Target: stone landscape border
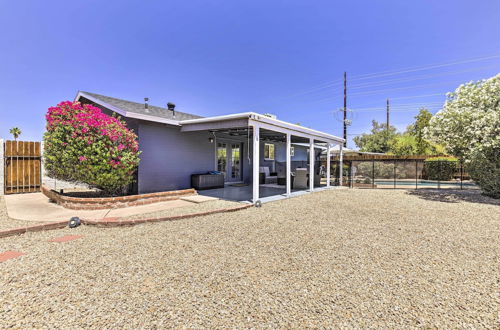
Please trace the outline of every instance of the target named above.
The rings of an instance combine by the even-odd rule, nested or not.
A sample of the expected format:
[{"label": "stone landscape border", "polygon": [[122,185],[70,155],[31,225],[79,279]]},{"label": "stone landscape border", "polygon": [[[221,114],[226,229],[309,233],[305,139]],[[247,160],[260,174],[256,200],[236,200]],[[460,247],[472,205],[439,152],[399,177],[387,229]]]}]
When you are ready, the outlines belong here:
[{"label": "stone landscape border", "polygon": [[[81,223],[85,225],[91,225],[99,227],[108,227],[106,228],[125,226],[131,226],[139,224],[148,223],[171,221],[197,217],[219,213],[234,212],[252,207],[254,204],[246,204],[233,207],[213,210],[186,214],[154,218],[140,219],[131,219],[111,218],[106,218],[98,220],[81,219]],[[62,221],[46,223],[23,227],[4,230],[0,231],[0,238],[20,235],[28,232],[45,231],[47,230],[62,229],[68,226],[69,218],[68,221]]]},{"label": "stone landscape border", "polygon": [[144,205],[154,203],[179,199],[180,197],[192,195],[197,195],[197,191],[194,189],[189,189],[143,194],[114,197],[92,198],[71,197],[63,195],[43,185],[41,188],[42,193],[49,198],[49,199],[66,208],[76,210],[95,210],[111,208],[120,208],[132,206]]}]

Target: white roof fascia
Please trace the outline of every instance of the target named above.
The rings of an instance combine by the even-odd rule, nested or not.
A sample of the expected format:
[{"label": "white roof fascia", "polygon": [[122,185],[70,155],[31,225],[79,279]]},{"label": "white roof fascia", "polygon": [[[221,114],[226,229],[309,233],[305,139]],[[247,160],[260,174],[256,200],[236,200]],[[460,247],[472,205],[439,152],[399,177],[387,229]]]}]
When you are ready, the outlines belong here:
[{"label": "white roof fascia", "polygon": [[182,125],[193,124],[204,123],[220,121],[224,121],[228,120],[246,118],[251,118],[255,113],[251,112],[247,112],[245,113],[241,113],[226,115],[210,117],[201,118],[184,120],[179,122]]},{"label": "white roof fascia", "polygon": [[176,121],[164,118],[148,115],[131,112],[127,112],[121,109],[89,95],[87,93],[78,91],[76,98],[75,96],[75,101],[78,101],[81,96],[82,96],[104,107],[117,113],[122,116],[127,118],[131,118],[154,122],[163,123],[175,126],[180,126],[179,121]]},{"label": "white roof fascia", "polygon": [[[296,145],[309,148],[311,146],[307,143],[302,143],[298,142],[300,143],[291,143],[292,145]],[[320,145],[314,144],[314,148],[324,150],[326,153],[327,147],[322,146]]]},{"label": "white roof fascia", "polygon": [[181,125],[190,124],[203,123],[228,120],[242,118],[246,118],[254,120],[259,122],[266,123],[271,125],[285,128],[289,130],[300,132],[329,140],[331,140],[342,143],[344,142],[344,139],[319,131],[308,128],[298,125],[293,124],[283,121],[275,119],[253,112],[247,112],[245,113],[241,113],[228,115],[203,118],[187,120],[179,122]]}]

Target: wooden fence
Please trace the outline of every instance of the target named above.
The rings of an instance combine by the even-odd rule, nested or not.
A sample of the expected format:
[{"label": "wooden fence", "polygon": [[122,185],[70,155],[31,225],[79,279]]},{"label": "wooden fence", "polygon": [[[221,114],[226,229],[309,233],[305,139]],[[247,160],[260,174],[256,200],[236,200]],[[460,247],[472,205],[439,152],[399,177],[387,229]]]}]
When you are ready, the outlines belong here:
[{"label": "wooden fence", "polygon": [[18,141],[5,141],[4,146],[4,180],[5,194],[23,193],[30,192],[36,192],[40,191],[41,185],[41,147],[40,142]]}]

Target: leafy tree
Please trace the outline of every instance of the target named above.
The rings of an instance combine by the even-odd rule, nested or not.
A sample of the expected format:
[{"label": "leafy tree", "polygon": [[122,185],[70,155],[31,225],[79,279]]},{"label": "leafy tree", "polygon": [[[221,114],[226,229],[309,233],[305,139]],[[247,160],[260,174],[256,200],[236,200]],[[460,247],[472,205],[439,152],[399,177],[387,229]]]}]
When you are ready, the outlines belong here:
[{"label": "leafy tree", "polygon": [[109,194],[118,194],[135,179],[133,175],[139,163],[139,154],[136,134],[127,128],[125,123],[118,118],[108,116],[92,105],[83,105],[78,102],[66,101],[48,109],[46,116],[47,124],[47,131],[44,135],[44,155],[45,167],[48,175],[54,178],[67,181],[85,183],[92,187],[98,188]]},{"label": "leafy tree", "polygon": [[500,197],[500,183],[498,183],[500,144],[500,74],[489,79],[460,85],[453,93],[449,93],[444,108],[431,119],[430,125],[426,131],[426,137],[437,143],[443,144],[448,152],[463,159],[468,166],[471,176],[481,187],[485,194],[495,197]]},{"label": "leafy tree", "polygon": [[383,123],[379,123],[373,119],[372,124],[371,134],[364,134],[357,136],[353,139],[355,143],[360,150],[364,152],[372,152],[385,153],[390,151],[390,142],[394,137],[398,136],[396,128],[391,125],[387,131],[387,125]]},{"label": "leafy tree", "polygon": [[21,135],[22,131],[17,127],[12,127],[14,128],[11,128],[9,132],[13,135],[15,141],[16,140],[17,142],[17,138]]},{"label": "leafy tree", "polygon": [[433,115],[424,107],[420,109],[419,114],[415,118],[415,122],[407,127],[407,133],[415,137],[415,143],[416,147],[415,154],[426,155],[434,153],[431,143],[425,139],[424,134],[425,134],[425,130],[429,125],[431,119]]},{"label": "leafy tree", "polygon": [[405,134],[395,136],[390,142],[390,153],[400,156],[410,155],[414,155],[418,154],[418,147],[417,138],[413,135]]}]

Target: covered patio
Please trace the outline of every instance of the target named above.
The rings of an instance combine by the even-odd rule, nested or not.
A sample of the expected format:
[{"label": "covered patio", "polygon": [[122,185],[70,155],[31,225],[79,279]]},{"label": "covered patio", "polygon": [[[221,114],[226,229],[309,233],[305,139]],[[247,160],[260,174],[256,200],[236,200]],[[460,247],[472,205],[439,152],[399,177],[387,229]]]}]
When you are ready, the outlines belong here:
[{"label": "covered patio", "polygon": [[[342,149],[343,139],[329,134],[279,120],[272,116],[264,115],[250,112],[238,114],[181,121],[181,132],[189,132],[202,131],[209,132],[210,138],[215,150],[214,169],[224,174],[225,180],[224,188],[205,190],[198,191],[203,195],[238,201],[245,201],[255,203],[290,197],[317,190],[331,188],[330,152],[334,148]],[[328,154],[326,166],[321,164],[321,154]]]}]

